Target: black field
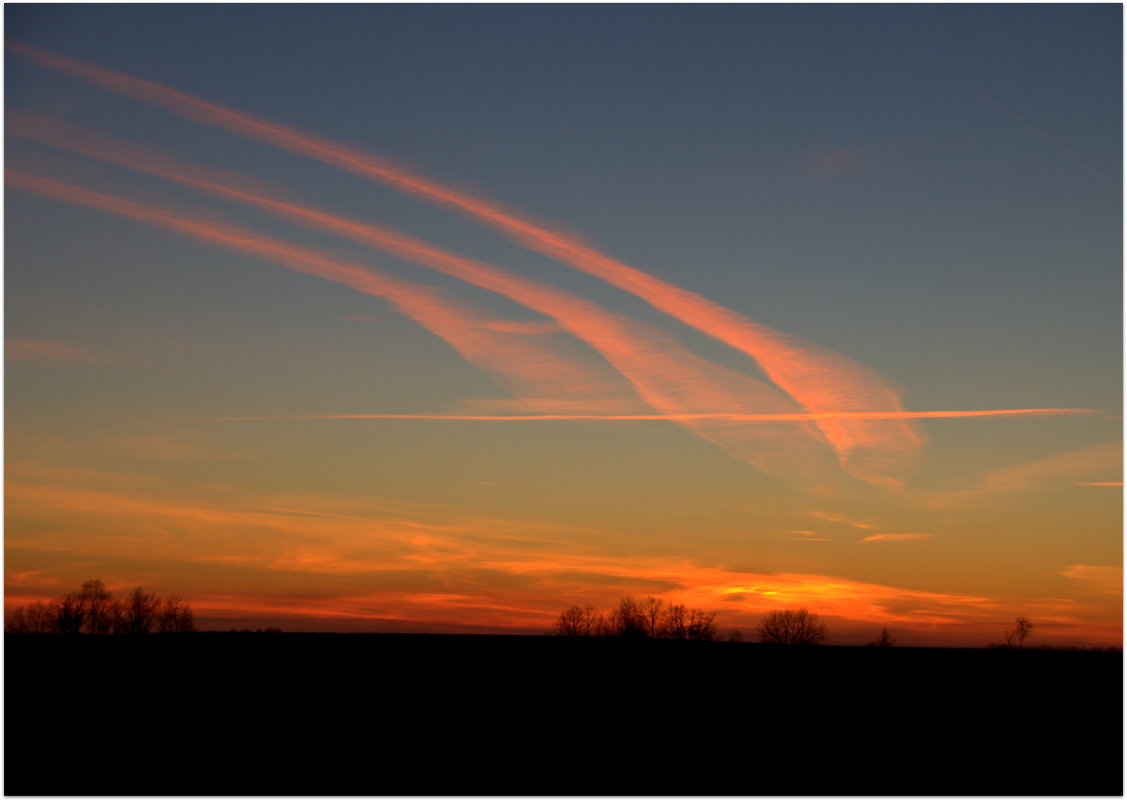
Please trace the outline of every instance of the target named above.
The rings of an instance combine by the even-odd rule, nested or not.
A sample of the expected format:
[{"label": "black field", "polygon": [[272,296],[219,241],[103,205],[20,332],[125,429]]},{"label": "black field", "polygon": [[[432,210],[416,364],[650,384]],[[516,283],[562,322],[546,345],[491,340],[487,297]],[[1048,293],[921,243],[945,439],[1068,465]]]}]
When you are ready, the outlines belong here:
[{"label": "black field", "polygon": [[11,795],[163,794],[372,795],[435,794],[825,795],[1123,794],[1122,653],[1021,650],[820,647],[790,648],[751,644],[497,636],[271,634],[202,633],[121,638],[5,635],[5,793]]}]

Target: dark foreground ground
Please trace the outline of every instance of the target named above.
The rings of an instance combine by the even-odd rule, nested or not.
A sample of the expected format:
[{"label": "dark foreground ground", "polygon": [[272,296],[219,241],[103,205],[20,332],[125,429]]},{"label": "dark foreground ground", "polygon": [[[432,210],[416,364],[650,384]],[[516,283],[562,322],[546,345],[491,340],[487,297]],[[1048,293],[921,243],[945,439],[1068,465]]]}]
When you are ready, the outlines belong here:
[{"label": "dark foreground ground", "polygon": [[986,794],[1121,795],[1123,788],[1122,653],[841,647],[779,648],[752,644],[434,635],[205,634],[122,638],[5,635],[5,793],[9,795],[168,794],[367,795],[566,794],[695,795]]}]

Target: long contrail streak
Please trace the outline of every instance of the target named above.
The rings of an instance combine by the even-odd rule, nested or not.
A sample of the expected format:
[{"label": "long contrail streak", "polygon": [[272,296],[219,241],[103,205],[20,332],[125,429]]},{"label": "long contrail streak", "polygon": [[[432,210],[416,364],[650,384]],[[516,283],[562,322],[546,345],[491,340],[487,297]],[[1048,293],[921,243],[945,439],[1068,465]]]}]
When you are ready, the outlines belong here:
[{"label": "long contrail streak", "polygon": [[877,412],[798,413],[757,414],[749,413],[628,414],[614,415],[584,414],[494,415],[422,414],[343,414],[189,418],[194,421],[233,421],[338,420],[433,420],[501,422],[588,421],[675,421],[713,420],[733,422],[808,422],[821,419],[868,420],[905,419],[936,419],[1042,415],[1067,415],[1097,413],[1098,410],[1075,408],[1044,408],[1040,409],[964,410]]},{"label": "long contrail streak", "polygon": [[262,258],[300,272],[348,286],[366,294],[386,299],[401,313],[453,346],[467,361],[497,377],[520,394],[533,397],[555,397],[566,393],[605,397],[607,381],[602,371],[563,356],[544,338],[505,332],[490,326],[491,320],[475,311],[469,304],[454,300],[436,288],[401,279],[360,265],[350,264],[295,245],[211,220],[202,220],[36,176],[28,175],[9,168],[5,172],[7,186],[135,219]]},{"label": "long contrail streak", "polygon": [[[231,109],[164,86],[19,43],[8,42],[8,50],[15,55],[114,92],[129,96],[199,123],[215,127],[330,164],[432,202],[458,210],[496,228],[528,248],[604,280],[647,301],[656,308],[744,352],[758,363],[768,377],[810,412],[901,410],[898,393],[883,378],[850,358],[764,326],[688,290],[673,285],[608,256],[571,235],[553,231],[495,203],[461,193],[364,152],[297,129]],[[824,418],[816,421],[848,470],[857,449],[904,455],[919,447],[922,439],[906,421],[893,419],[877,421]]]},{"label": "long contrail streak", "polygon": [[1122,187],[1114,185],[1101,173],[1080,155],[1055,139],[1039,130],[1023,118],[1001,103],[988,92],[984,90],[980,90],[983,96],[993,105],[1024,128],[1047,144],[1055,148],[1072,160],[1083,170],[1106,187],[1122,195]]},{"label": "long contrail streak", "polygon": [[[553,319],[559,327],[592,347],[623,375],[646,402],[667,414],[702,408],[744,411],[748,408],[787,411],[795,405],[774,389],[743,374],[726,370],[699,357],[666,333],[632,320],[559,288],[527,279],[494,265],[456,254],[402,233],[292,203],[278,191],[252,183],[247,177],[177,160],[171,156],[52,118],[17,113],[6,118],[6,131],[56,147],[151,174],[268,211],[313,228],[330,232],[397,256],[499,294]],[[710,418],[683,417],[685,421]]]},{"label": "long contrail streak", "polygon": [[[602,354],[629,382],[645,403],[737,457],[767,472],[809,479],[811,470],[822,469],[822,444],[816,429],[757,429],[752,432],[725,419],[676,418],[702,408],[738,414],[749,409],[780,413],[799,411],[788,397],[761,381],[701,359],[670,336],[578,298],[567,300],[564,293],[545,288],[537,297],[545,301],[555,294],[553,310],[561,311],[560,320]],[[496,339],[503,334],[485,327],[486,321],[473,318],[435,289],[327,257],[315,251],[213,221],[200,220],[9,169],[5,172],[8,186],[140,220],[277,262],[300,272],[314,275],[390,300],[402,313],[450,343],[470,362],[503,377],[531,373],[542,381],[565,386],[571,379],[564,372],[557,376],[559,361],[550,359],[553,354],[524,345],[521,338]]]}]

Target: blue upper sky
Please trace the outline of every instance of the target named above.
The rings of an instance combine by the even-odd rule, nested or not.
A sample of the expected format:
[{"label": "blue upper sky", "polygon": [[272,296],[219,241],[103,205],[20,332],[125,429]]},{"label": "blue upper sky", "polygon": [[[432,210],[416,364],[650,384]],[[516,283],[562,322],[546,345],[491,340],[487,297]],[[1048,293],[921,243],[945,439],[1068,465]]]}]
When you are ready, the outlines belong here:
[{"label": "blue upper sky", "polygon": [[[915,406],[1019,406],[998,395],[1040,393],[1039,406],[1113,404],[1117,380],[1103,381],[1070,355],[1079,352],[1109,368],[1120,362],[1121,170],[1121,8],[1117,5],[727,5],[723,6],[389,5],[131,5],[7,5],[7,37],[116,69],[367,149],[575,229],[623,260],[731,306],[769,325],[837,348],[901,382]],[[198,161],[269,177],[345,212],[384,222],[586,293],[643,318],[653,314],[644,304],[517,248],[470,223],[298,157],[206,129],[8,57],[7,109],[45,111],[184,153]],[[959,352],[959,376],[947,373],[938,348]],[[36,147],[9,140],[9,158],[17,160]],[[698,344],[722,361],[730,356],[705,339]],[[1067,386],[1085,397],[1067,399],[1052,386]],[[966,381],[978,382],[980,397],[966,396]],[[9,327],[22,325],[20,311],[10,309]]]}]

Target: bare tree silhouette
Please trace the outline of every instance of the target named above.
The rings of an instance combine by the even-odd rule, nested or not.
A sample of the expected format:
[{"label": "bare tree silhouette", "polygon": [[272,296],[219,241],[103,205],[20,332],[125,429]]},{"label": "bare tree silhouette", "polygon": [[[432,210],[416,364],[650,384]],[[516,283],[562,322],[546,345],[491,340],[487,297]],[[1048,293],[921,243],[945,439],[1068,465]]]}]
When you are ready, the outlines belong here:
[{"label": "bare tree silhouette", "polygon": [[667,608],[664,616],[660,634],[664,637],[674,639],[688,639],[688,610],[684,604],[670,604]]},{"label": "bare tree silhouette", "polygon": [[23,633],[30,630],[24,607],[20,606],[6,611],[5,620],[5,631],[13,633]]},{"label": "bare tree silhouette", "polygon": [[883,628],[881,632],[879,639],[868,643],[867,646],[874,647],[890,647],[895,644],[895,640],[891,637],[887,628]]},{"label": "bare tree silhouette", "polygon": [[126,600],[125,607],[126,628],[131,635],[150,633],[157,620],[160,602],[156,595],[151,593],[145,593],[141,587],[136,587]]},{"label": "bare tree silhouette", "polygon": [[129,633],[129,626],[126,611],[126,602],[118,598],[112,598],[107,607],[106,613],[108,633],[115,635],[123,635]]},{"label": "bare tree silhouette", "polygon": [[641,612],[647,627],[649,637],[653,638],[657,636],[659,623],[662,617],[664,602],[660,599],[650,596],[641,602]]},{"label": "bare tree silhouette", "polygon": [[49,610],[54,623],[53,628],[56,632],[66,634],[77,634],[81,632],[87,616],[87,608],[86,603],[80,593],[69,593],[51,604]]},{"label": "bare tree silhouette", "polygon": [[86,606],[86,630],[92,634],[105,634],[109,632],[109,624],[108,611],[113,599],[111,593],[107,591],[103,582],[97,579],[85,581],[79,594]]},{"label": "bare tree silhouette", "polygon": [[757,629],[760,642],[789,645],[813,645],[825,641],[828,637],[827,629],[816,614],[810,612],[805,608],[794,610],[774,611],[764,616]]},{"label": "bare tree silhouette", "polygon": [[114,598],[100,579],[84,581],[81,591],[69,593],[47,604],[37,601],[25,607],[21,606],[5,609],[5,631],[13,633],[42,633],[51,632],[71,634],[86,633],[97,635],[146,634],[156,628],[163,632],[183,633],[195,631],[194,615],[188,603],[174,595],[163,599],[138,587],[125,599]]},{"label": "bare tree silhouette", "polygon": [[556,634],[562,636],[581,636],[589,633],[585,629],[585,612],[583,608],[577,605],[572,605],[560,613],[554,624],[553,629]]},{"label": "bare tree silhouette", "polygon": [[1015,619],[1015,627],[1005,632],[1005,644],[1010,647],[1022,648],[1024,640],[1030,635],[1034,624],[1024,617],[1019,617]]},{"label": "bare tree silhouette", "polygon": [[688,640],[710,641],[716,639],[716,627],[714,623],[717,612],[707,612],[699,608],[693,608],[689,610],[688,629]]},{"label": "bare tree silhouette", "polygon": [[55,630],[55,623],[51,607],[37,601],[25,607],[20,606],[7,610],[5,621],[5,631],[13,633],[43,633]]},{"label": "bare tree silhouette", "polygon": [[609,618],[612,622],[614,636],[629,638],[639,638],[646,637],[648,633],[648,627],[642,611],[641,605],[631,596],[626,596],[620,599],[619,606],[611,612]]},{"label": "bare tree silhouette", "polygon": [[596,636],[601,634],[604,623],[603,614],[593,606],[587,605],[583,610],[583,634],[586,636]]},{"label": "bare tree silhouette", "polygon": [[652,597],[640,602],[629,595],[620,599],[618,606],[605,615],[591,606],[581,607],[575,604],[562,611],[553,624],[553,633],[562,636],[593,636],[635,638],[659,637],[676,639],[713,640],[718,636],[715,621],[717,613],[697,608],[688,608],[683,604],[665,605],[664,601]]},{"label": "bare tree silhouette", "polygon": [[28,605],[26,610],[27,630],[34,633],[44,633],[50,631],[53,625],[50,613],[49,605],[37,601]]},{"label": "bare tree silhouette", "polygon": [[180,598],[176,596],[167,596],[159,608],[159,631],[166,633],[183,633],[190,632],[195,630],[194,616],[190,607]]},{"label": "bare tree silhouette", "polygon": [[708,612],[699,608],[689,608],[682,604],[670,604],[666,610],[659,636],[674,639],[701,640],[711,640],[716,639],[715,612]]}]

